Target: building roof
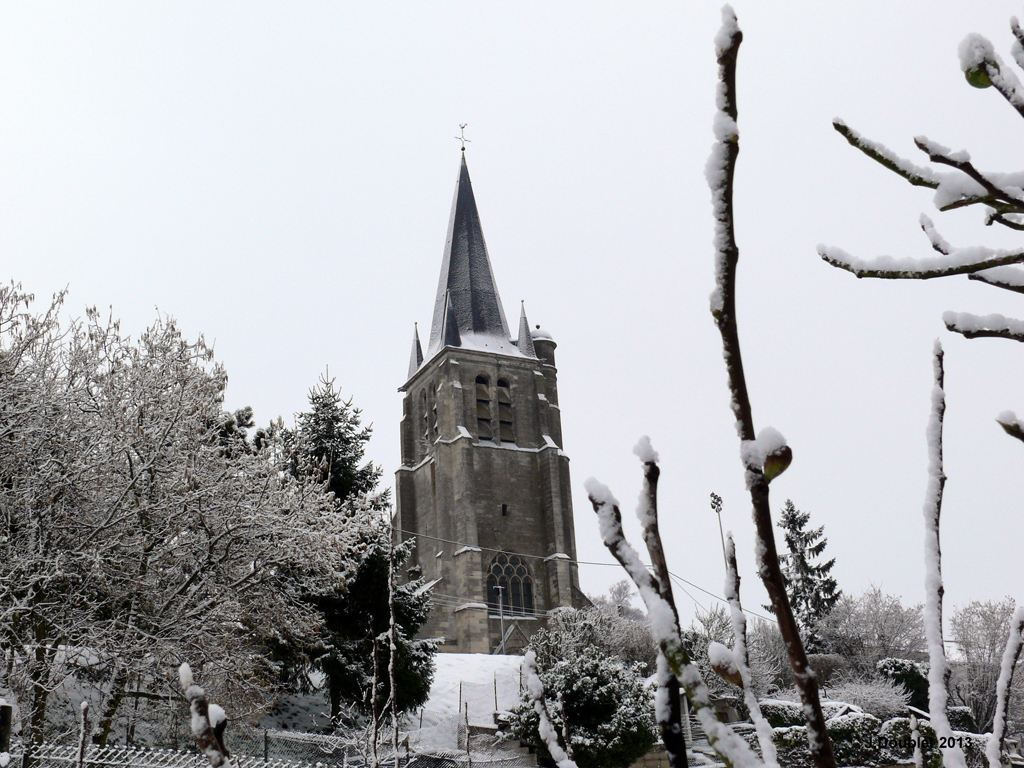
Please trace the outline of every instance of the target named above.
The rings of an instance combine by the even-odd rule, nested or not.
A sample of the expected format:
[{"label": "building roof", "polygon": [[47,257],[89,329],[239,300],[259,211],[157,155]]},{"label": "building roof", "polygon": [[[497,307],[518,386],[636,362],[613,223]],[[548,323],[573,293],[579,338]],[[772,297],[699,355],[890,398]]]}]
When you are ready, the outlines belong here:
[{"label": "building roof", "polygon": [[430,359],[446,346],[456,346],[507,355],[536,357],[520,349],[511,339],[490,262],[463,150],[458,180],[453,201],[442,265],[437,291],[426,358]]}]

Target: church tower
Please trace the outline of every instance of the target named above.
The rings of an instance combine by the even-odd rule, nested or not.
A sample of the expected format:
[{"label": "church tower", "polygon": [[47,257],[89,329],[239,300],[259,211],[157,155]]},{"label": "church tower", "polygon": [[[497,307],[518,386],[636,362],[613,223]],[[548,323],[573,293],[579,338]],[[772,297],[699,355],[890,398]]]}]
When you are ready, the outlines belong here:
[{"label": "church tower", "polygon": [[530,327],[522,308],[516,337],[512,338],[495,282],[463,151],[425,356],[415,331],[407,382],[399,389],[404,395],[401,428],[401,465],[396,474],[396,525],[399,539],[417,538],[414,557],[435,595],[433,612],[420,636],[444,638],[443,651],[483,653],[518,651],[554,608],[582,606],[587,600],[579,590],[568,461],[562,447],[554,352],[556,345],[548,333]]}]

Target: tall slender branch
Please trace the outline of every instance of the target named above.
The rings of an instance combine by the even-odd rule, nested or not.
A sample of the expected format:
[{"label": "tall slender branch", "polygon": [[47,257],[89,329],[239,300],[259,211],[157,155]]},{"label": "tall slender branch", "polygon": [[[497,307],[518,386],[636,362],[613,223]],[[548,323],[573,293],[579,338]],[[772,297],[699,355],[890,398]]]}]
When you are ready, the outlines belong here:
[{"label": "tall slender branch", "polygon": [[730,607],[730,616],[734,635],[733,658],[741,679],[744,696],[744,701],[748,708],[756,733],[765,765],[769,768],[778,768],[778,759],[772,736],[772,728],[762,714],[753,687],[747,642],[746,617],[743,611],[739,595],[740,579],[738,572],[734,540],[730,530],[726,540],[726,555],[727,569],[724,593]]},{"label": "tall slender branch", "polygon": [[944,765],[948,768],[966,768],[964,753],[956,745],[946,711],[948,696],[947,686],[950,670],[944,651],[942,624],[942,603],[944,591],[941,572],[940,520],[943,494],[946,478],[943,467],[942,433],[945,408],[943,354],[940,342],[936,340],[933,352],[933,369],[932,410],[927,429],[927,438],[929,455],[927,492],[923,509],[925,521],[925,565],[926,569],[924,623],[929,655],[929,712],[932,725],[940,742],[950,745],[942,749]]},{"label": "tall slender branch", "polygon": [[[637,509],[637,516],[641,523],[643,536],[659,586],[659,594],[670,606],[678,625],[678,612],[675,606],[668,567],[658,525],[657,486],[660,472],[657,453],[651,446],[649,438],[644,436],[633,450],[643,463],[644,480]],[[687,768],[688,764],[685,739],[682,727],[682,711],[679,682],[659,654],[657,672],[658,698],[665,703],[655,709],[671,768]]]},{"label": "tall slender branch", "polygon": [[769,480],[753,459],[755,452],[748,450],[757,444],[751,407],[743,368],[735,306],[736,271],[739,254],[734,228],[733,192],[735,169],[739,151],[736,91],[736,62],[742,36],[730,7],[723,11],[723,26],[715,40],[719,74],[716,115],[714,124],[716,141],[706,167],[706,175],[711,188],[715,223],[715,267],[716,287],[711,299],[711,310],[721,335],[731,397],[731,404],[745,466],[746,484],[751,496],[753,517],[757,535],[757,567],[774,609],[806,715],[809,747],[816,768],[834,768],[836,763],[821,706],[815,675],[808,663],[796,620],[790,606],[778,558],[769,503]]}]

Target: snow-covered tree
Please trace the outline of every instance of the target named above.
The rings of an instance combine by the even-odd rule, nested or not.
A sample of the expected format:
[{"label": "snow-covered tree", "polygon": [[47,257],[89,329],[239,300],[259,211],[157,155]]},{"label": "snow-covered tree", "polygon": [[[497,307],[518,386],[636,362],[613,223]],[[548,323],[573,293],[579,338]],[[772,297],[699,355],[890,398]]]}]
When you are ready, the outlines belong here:
[{"label": "snow-covered tree", "polygon": [[297,414],[296,430],[283,430],[283,441],[293,475],[313,475],[325,483],[334,494],[339,504],[372,494],[376,491],[382,472],[380,467],[364,460],[366,445],[372,435],[372,427],[361,425],[361,410],[352,406],[352,400],[343,400],[340,391],[335,385],[335,380],[324,375],[316,387],[312,388],[308,395],[310,410]]},{"label": "snow-covered tree", "polygon": [[877,585],[873,585],[861,595],[856,597],[844,594],[829,613],[817,626],[828,652],[840,655],[849,662],[854,672],[868,676],[875,672],[879,661],[886,658],[899,658],[922,661],[925,657],[925,642],[922,617],[924,608],[921,604],[904,606],[899,596],[886,594]]},{"label": "snow-covered tree", "polygon": [[[817,653],[824,650],[824,644],[818,628],[819,623],[828,615],[842,596],[842,591],[838,589],[836,580],[830,574],[835,564],[834,558],[823,562],[818,562],[827,545],[823,525],[813,529],[806,529],[811,513],[798,510],[791,500],[787,499],[777,524],[783,530],[788,553],[780,556],[782,571],[790,604],[801,629],[808,652]],[[765,609],[774,612],[773,607],[769,604]]]},{"label": "snow-covered tree", "polygon": [[59,324],[60,295],[44,313],[32,313],[31,298],[14,285],[0,289],[0,630],[12,687],[21,708],[26,737],[37,741],[43,737],[50,698],[57,690],[94,699],[99,741],[108,739],[128,701],[133,714],[156,723],[176,705],[176,687],[166,674],[186,656],[238,717],[259,708],[273,695],[279,672],[262,651],[270,639],[317,637],[320,617],[302,598],[310,591],[333,589],[349,579],[352,531],[330,515],[331,499],[319,484],[292,480],[267,454],[250,449],[236,430],[226,429],[222,406],[226,375],[203,340],[186,341],[172,319],[160,318],[135,341],[121,334],[117,323],[88,310],[85,320]]},{"label": "snow-covered tree", "polygon": [[632,599],[637,593],[628,580],[623,579],[610,586],[606,594],[598,595],[587,595],[595,607],[605,607],[610,608],[619,616],[637,622],[646,622],[646,616],[643,611],[632,604]]},{"label": "snow-covered tree", "polygon": [[[343,520],[356,532],[352,580],[332,591],[310,593],[309,602],[323,617],[321,636],[312,649],[291,648],[284,644],[274,650],[279,658],[290,662],[287,676],[293,686],[308,686],[307,670],[302,661],[312,654],[314,668],[326,676],[332,722],[337,723],[347,703],[362,714],[379,713],[392,692],[388,682],[389,642],[385,639],[390,627],[389,591],[391,532],[388,492],[376,492],[382,468],[363,460],[372,429],[361,425],[361,411],[343,398],[333,379],[324,376],[309,393],[309,410],[296,415],[297,429],[279,431],[281,450],[294,477],[312,479],[327,486],[334,494],[332,517]],[[404,712],[425,702],[433,674],[436,642],[413,639],[429,615],[429,596],[417,574],[395,589],[397,709]],[[395,573],[405,565],[412,551],[414,539],[395,547]],[[375,657],[378,671],[377,696],[372,695]],[[273,429],[264,437],[273,440]]]},{"label": "snow-covered tree", "polygon": [[[957,650],[957,660],[952,663],[953,673],[950,685],[950,691],[954,702],[971,708],[976,724],[985,732],[991,731],[997,703],[996,691],[1006,639],[1010,632],[1015,603],[1010,597],[1000,601],[973,601],[953,611],[950,620],[951,636]],[[1020,711],[1022,693],[1021,676],[1015,676],[1017,685],[1009,702],[1011,719],[1019,719],[1024,713]]]},{"label": "snow-covered tree", "polygon": [[[388,514],[366,509],[353,513],[359,529],[358,557],[344,591],[322,595],[312,601],[323,617],[323,631],[312,666],[325,674],[330,699],[332,721],[337,723],[345,704],[351,704],[365,716],[375,711],[378,717],[387,712],[385,704],[390,701],[391,688],[387,672],[390,659],[388,636],[390,624],[389,597],[389,563],[392,532]],[[397,690],[396,706],[399,712],[405,712],[426,703],[434,673],[437,641],[413,639],[429,616],[430,598],[421,578],[416,577],[394,587],[394,603],[396,629],[395,686]],[[394,547],[396,573],[408,562],[415,541],[411,539]],[[373,693],[375,656],[378,671],[376,697]]]},{"label": "snow-covered tree", "polygon": [[[563,740],[560,746],[568,752],[580,768],[628,768],[654,745],[658,735],[651,715],[652,701],[643,676],[636,668],[627,666],[593,647],[539,671],[550,718],[555,731]],[[542,756],[550,757],[548,745],[539,730],[540,717],[532,704],[529,689],[523,693],[523,704],[511,713],[510,728],[512,735],[534,745]],[[564,740],[568,733],[568,744]]]},{"label": "snow-covered tree", "polygon": [[537,631],[530,639],[530,648],[535,651],[538,663],[544,668],[548,668],[558,661],[573,658],[588,648],[595,648],[629,666],[637,665],[646,676],[655,672],[657,648],[647,624],[621,616],[611,606],[596,606],[583,609],[560,609],[549,618],[546,628]]}]

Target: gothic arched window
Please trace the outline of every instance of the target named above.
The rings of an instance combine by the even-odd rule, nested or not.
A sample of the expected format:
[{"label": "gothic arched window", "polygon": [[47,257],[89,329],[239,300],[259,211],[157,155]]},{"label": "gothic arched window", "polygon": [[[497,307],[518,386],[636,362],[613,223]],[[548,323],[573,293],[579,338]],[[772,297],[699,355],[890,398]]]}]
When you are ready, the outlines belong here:
[{"label": "gothic arched window", "polygon": [[497,383],[498,416],[499,422],[499,433],[500,441],[504,443],[515,443],[513,426],[514,424],[513,417],[511,391],[508,381],[504,379],[499,379]]},{"label": "gothic arched window", "polygon": [[478,375],[476,379],[476,411],[478,440],[494,440],[491,416],[489,379],[483,375]]},{"label": "gothic arched window", "polygon": [[500,553],[493,559],[487,578],[487,598],[489,613],[513,616],[534,616],[534,606],[533,583],[527,566],[519,556],[510,554]]}]

